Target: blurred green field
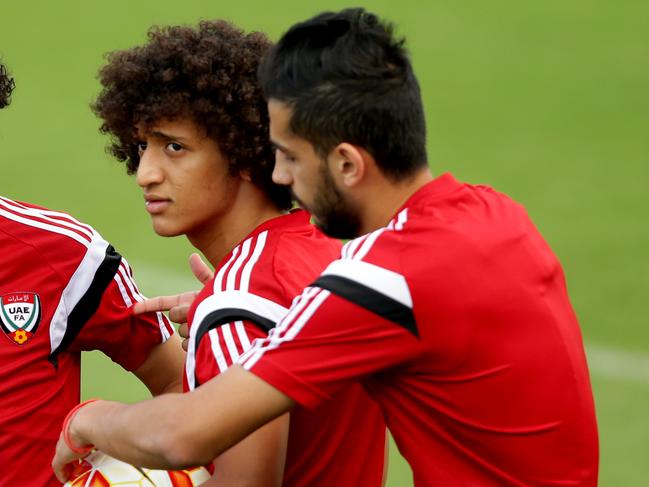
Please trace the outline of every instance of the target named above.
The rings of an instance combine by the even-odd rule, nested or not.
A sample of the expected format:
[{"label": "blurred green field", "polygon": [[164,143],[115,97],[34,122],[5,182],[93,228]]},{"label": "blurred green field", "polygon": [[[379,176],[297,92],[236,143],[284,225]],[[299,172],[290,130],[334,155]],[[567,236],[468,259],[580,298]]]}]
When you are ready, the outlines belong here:
[{"label": "blurred green field", "polygon": [[[591,366],[601,438],[600,486],[646,486],[649,475],[649,322],[645,305],[649,292],[649,226],[646,214],[649,209],[649,3],[635,0],[604,1],[548,0],[542,2],[441,0],[388,2],[366,1],[365,6],[393,20],[408,43],[422,87],[428,119],[430,164],[435,173],[450,171],[463,180],[492,185],[523,203],[564,263],[573,302],[581,322]],[[201,18],[227,18],[247,29],[266,30],[274,39],[289,25],[319,11],[355,5],[347,2],[250,1],[230,2],[188,0],[184,2],[115,0],[107,2],[61,0],[57,2],[2,2],[0,9],[0,56],[10,67],[18,84],[12,106],[0,114],[0,194],[69,211],[97,227],[133,264],[142,289],[148,294],[166,293],[194,286],[185,265],[191,247],[182,239],[160,239],[152,233],[137,185],[104,152],[105,140],[97,133],[97,123],[87,107],[99,88],[95,76],[105,52],[142,42],[151,24],[194,23]],[[132,401],[145,395],[141,387],[103,358],[89,353],[84,372],[84,394]],[[388,486],[397,487],[412,485],[410,473],[402,460],[393,452]]]}]

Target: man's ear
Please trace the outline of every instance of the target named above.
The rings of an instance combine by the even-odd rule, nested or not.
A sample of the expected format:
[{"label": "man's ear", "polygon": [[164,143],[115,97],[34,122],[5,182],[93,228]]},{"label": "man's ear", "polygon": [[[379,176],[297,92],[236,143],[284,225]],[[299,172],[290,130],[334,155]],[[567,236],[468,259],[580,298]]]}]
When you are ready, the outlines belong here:
[{"label": "man's ear", "polygon": [[251,182],[252,178],[249,170],[248,169],[244,169],[239,171],[239,177],[244,180],[250,182]]},{"label": "man's ear", "polygon": [[344,186],[351,187],[355,186],[361,182],[366,174],[371,157],[366,151],[359,147],[348,143],[341,143],[333,149],[330,155],[330,160],[332,168],[338,179]]}]

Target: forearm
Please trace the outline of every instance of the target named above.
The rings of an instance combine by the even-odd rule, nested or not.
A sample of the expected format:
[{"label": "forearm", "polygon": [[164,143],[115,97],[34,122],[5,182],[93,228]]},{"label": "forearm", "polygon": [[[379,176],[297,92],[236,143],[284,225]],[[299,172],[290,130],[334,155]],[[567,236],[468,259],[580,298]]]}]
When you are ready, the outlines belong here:
[{"label": "forearm", "polygon": [[140,403],[129,405],[119,403],[100,401],[81,408],[70,423],[71,442],[79,446],[91,444],[114,457],[132,464],[153,468],[176,469],[207,463],[265,423],[287,411],[294,403],[290,399],[255,376],[237,366],[188,394],[166,394]]},{"label": "forearm", "polygon": [[132,464],[151,468],[168,469],[176,469],[206,463],[212,458],[209,453],[204,458],[190,448],[183,448],[182,434],[192,426],[182,421],[184,416],[181,412],[186,405],[185,394],[166,394],[155,399],[135,404],[127,404],[105,401],[99,401],[79,410],[70,426],[70,433],[73,443],[79,445],[91,444],[112,456]]}]

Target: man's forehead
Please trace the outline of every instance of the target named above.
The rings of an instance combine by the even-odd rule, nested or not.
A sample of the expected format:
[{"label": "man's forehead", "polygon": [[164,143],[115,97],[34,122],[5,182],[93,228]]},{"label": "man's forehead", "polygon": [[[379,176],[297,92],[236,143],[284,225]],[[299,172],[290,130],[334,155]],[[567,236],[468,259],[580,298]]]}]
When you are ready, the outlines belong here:
[{"label": "man's forehead", "polygon": [[290,121],[293,113],[292,107],[288,104],[279,100],[270,98],[268,101],[268,105],[269,115],[271,119],[271,122],[287,125]]},{"label": "man's forehead", "polygon": [[189,118],[180,118],[168,119],[166,118],[147,122],[142,121],[135,124],[135,130],[137,137],[143,138],[153,136],[188,136],[202,138],[207,136],[207,130],[201,126],[195,123],[193,119]]},{"label": "man's forehead", "polygon": [[270,128],[271,138],[284,140],[286,143],[295,136],[290,129],[290,123],[292,115],[292,108],[285,103],[271,98],[268,102],[268,107],[270,122]]}]

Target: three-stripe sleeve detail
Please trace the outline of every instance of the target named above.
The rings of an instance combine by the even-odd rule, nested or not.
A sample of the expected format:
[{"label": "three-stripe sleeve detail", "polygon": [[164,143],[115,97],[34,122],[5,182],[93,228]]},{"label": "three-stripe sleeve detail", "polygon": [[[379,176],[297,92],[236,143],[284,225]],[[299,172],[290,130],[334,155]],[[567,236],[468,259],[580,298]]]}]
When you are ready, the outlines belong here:
[{"label": "three-stripe sleeve detail", "polygon": [[186,364],[186,378],[191,390],[199,384],[196,372],[196,355],[201,341],[209,337],[211,351],[219,369],[222,373],[230,363],[236,362],[240,355],[251,346],[243,321],[252,322],[265,332],[274,327],[279,319],[287,312],[286,308],[272,301],[249,292],[251,281],[254,275],[254,270],[266,246],[268,230],[247,239],[234,248],[229,259],[218,271],[213,282],[213,294],[204,299],[196,308],[190,329],[190,334]]},{"label": "three-stripe sleeve detail", "polygon": [[[191,388],[199,386],[195,368],[195,355],[199,345],[206,335],[210,335],[212,351],[222,373],[227,367],[227,363],[236,362],[240,354],[249,348],[250,342],[243,326],[243,321],[249,321],[260,327],[265,332],[270,331],[287,312],[287,308],[263,297],[242,291],[233,290],[220,292],[209,296],[197,306],[190,332],[189,347],[194,355],[194,361],[187,363],[187,378]],[[221,331],[228,349],[228,355],[232,357],[230,361],[218,361],[226,355],[220,348],[219,339],[216,328],[223,327]],[[234,345],[233,323],[235,327],[236,341],[241,344],[241,352]]]}]

